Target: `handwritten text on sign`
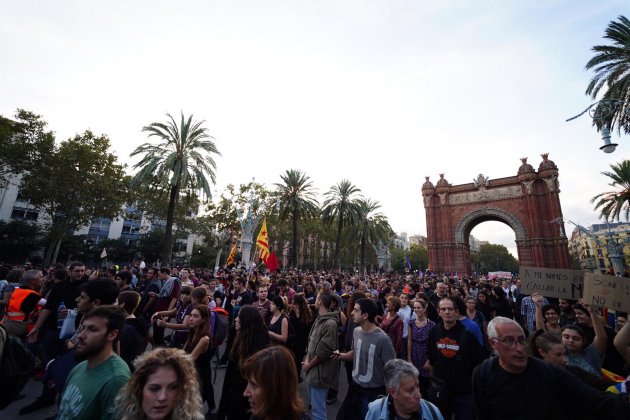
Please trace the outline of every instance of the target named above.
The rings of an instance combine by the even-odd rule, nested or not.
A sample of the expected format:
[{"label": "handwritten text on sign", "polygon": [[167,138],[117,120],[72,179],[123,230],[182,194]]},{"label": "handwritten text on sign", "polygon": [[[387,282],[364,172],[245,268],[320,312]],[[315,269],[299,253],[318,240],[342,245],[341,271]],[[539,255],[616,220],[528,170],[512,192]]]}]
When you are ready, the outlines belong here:
[{"label": "handwritten text on sign", "polygon": [[584,280],[583,278],[584,272],[580,270],[555,269],[532,267],[520,267],[520,276],[522,284],[522,293],[529,295],[535,293],[539,293],[546,297],[551,297],[576,300],[582,297],[582,292]]},{"label": "handwritten text on sign", "polygon": [[585,274],[584,293],[584,301],[589,304],[606,307],[613,310],[630,311],[630,279],[626,278],[607,275],[596,274],[588,272]]}]

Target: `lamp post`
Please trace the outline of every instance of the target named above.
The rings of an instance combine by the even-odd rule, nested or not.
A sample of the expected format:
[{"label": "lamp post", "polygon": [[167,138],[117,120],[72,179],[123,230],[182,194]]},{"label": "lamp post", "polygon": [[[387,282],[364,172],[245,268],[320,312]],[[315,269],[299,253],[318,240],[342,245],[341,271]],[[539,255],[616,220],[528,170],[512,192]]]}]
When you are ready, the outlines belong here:
[{"label": "lamp post", "polygon": [[605,235],[607,238],[605,243],[599,240],[598,238],[585,228],[568,219],[568,222],[574,225],[580,233],[584,234],[592,239],[601,247],[606,249],[609,258],[615,274],[619,273],[623,274],[625,270],[625,264],[623,252],[626,243],[630,242],[630,235],[628,235],[624,241],[620,241],[618,236],[610,230],[610,226],[608,224],[608,229]]},{"label": "lamp post", "polygon": [[614,152],[618,144],[611,142],[610,119],[623,103],[623,100],[615,99],[604,99],[592,104],[579,114],[566,120],[568,122],[578,118],[588,112],[594,123],[597,127],[599,132],[601,130],[602,139],[604,143],[599,149],[608,154]]}]

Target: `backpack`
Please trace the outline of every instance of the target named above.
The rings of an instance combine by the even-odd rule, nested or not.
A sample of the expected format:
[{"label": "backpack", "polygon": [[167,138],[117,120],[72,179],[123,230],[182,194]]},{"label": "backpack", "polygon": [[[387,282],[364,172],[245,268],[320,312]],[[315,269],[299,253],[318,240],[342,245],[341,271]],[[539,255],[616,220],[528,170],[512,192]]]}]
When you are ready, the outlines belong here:
[{"label": "backpack", "polygon": [[25,386],[29,379],[35,364],[35,358],[29,349],[24,345],[20,339],[8,333],[3,325],[0,326],[0,410],[2,410],[15,400]]},{"label": "backpack", "polygon": [[215,345],[220,346],[224,342],[227,337],[227,333],[229,328],[229,313],[223,308],[216,307],[211,309],[211,324],[212,338]]}]

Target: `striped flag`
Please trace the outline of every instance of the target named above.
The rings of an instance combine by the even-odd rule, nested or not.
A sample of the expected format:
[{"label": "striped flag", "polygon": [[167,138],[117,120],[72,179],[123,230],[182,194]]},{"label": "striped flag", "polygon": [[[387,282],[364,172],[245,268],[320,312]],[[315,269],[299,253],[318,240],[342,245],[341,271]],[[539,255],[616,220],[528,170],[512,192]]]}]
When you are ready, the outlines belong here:
[{"label": "striped flag", "polygon": [[413,268],[412,267],[411,261],[409,257],[410,256],[405,256],[406,264],[409,269]]},{"label": "striped flag", "polygon": [[236,254],[237,243],[235,243],[231,249],[227,259],[226,264],[228,266],[234,263],[235,254]]},{"label": "striped flag", "polygon": [[256,241],[257,246],[260,250],[259,258],[265,261],[269,256],[269,241],[266,223],[266,219],[264,218],[262,226]]}]

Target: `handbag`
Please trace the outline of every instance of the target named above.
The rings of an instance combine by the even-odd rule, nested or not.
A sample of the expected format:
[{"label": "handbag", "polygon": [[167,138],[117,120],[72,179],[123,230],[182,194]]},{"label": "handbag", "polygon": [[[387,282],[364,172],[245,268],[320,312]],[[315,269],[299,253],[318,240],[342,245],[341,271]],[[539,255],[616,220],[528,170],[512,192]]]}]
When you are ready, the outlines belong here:
[{"label": "handbag", "polygon": [[73,309],[68,311],[67,315],[60,330],[59,337],[61,339],[71,338],[75,331],[75,323],[77,316],[77,310]]},{"label": "handbag", "polygon": [[446,383],[445,381],[437,377],[429,377],[430,382],[429,386],[427,390],[427,400],[431,402],[439,407],[443,407],[448,405],[449,399]]}]

